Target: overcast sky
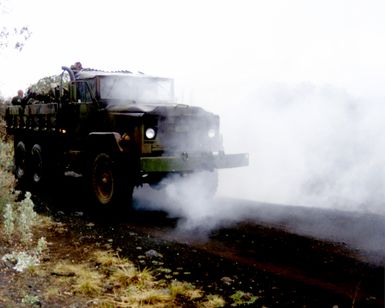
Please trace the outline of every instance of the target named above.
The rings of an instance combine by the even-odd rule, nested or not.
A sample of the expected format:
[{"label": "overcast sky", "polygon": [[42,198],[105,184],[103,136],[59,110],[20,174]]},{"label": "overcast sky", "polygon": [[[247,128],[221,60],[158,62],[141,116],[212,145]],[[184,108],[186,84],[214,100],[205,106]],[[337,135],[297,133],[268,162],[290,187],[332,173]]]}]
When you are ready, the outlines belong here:
[{"label": "overcast sky", "polygon": [[250,166],[228,174],[220,190],[236,195],[263,201],[320,205],[339,204],[341,208],[353,206],[384,213],[385,183],[384,131],[385,97],[385,1],[381,0],[286,0],[190,1],[176,0],[148,1],[30,0],[1,0],[8,8],[8,12],[1,15],[0,26],[27,25],[33,33],[22,51],[0,50],[0,92],[6,96],[14,96],[19,88],[26,89],[28,85],[45,76],[61,73],[61,65],[69,66],[76,61],[81,61],[84,67],[112,70],[126,69],[175,78],[178,102],[202,106],[221,115],[226,150],[233,152],[250,152]]},{"label": "overcast sky", "polygon": [[28,25],[33,34],[22,52],[1,51],[0,71],[1,92],[5,95],[13,95],[19,87],[24,88],[41,76],[58,73],[62,65],[69,65],[76,61],[82,61],[84,66],[105,69],[132,69],[176,78],[183,87],[187,84],[188,88],[215,87],[219,84],[235,84],[246,82],[265,83],[269,82],[329,84],[347,89],[358,95],[384,95],[385,69],[385,1],[330,0],[322,1],[297,0],[257,1],[145,1],[127,1],[111,0],[107,1],[69,0],[64,1],[48,0],[3,0],[9,12],[1,16],[0,25]]}]

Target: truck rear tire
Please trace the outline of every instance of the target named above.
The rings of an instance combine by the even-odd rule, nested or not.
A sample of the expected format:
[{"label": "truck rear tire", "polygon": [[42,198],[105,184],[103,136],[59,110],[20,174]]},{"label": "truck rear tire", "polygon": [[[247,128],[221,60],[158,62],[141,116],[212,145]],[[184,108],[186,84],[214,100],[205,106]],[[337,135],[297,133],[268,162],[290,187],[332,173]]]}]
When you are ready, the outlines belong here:
[{"label": "truck rear tire", "polygon": [[27,152],[25,143],[23,141],[19,141],[16,145],[15,147],[14,160],[14,174],[19,183],[25,182],[27,170]]},{"label": "truck rear tire", "polygon": [[41,146],[38,144],[34,144],[34,145],[31,150],[31,163],[30,161],[31,167],[31,174],[32,184],[35,186],[39,186],[44,178],[43,173],[44,170],[43,155]]}]

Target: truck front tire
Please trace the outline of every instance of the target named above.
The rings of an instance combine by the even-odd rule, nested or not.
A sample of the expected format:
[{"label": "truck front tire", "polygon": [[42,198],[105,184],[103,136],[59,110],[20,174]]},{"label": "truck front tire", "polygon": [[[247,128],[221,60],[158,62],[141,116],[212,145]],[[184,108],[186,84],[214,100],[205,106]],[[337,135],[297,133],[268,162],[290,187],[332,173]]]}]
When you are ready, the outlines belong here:
[{"label": "truck front tire", "polygon": [[96,203],[101,206],[107,206],[112,205],[116,206],[127,202],[130,207],[132,199],[133,186],[127,179],[129,174],[126,174],[117,168],[116,162],[112,159],[111,155],[106,153],[99,153],[94,157],[91,168],[90,177],[92,192]]},{"label": "truck front tire", "polygon": [[116,187],[116,178],[115,173],[113,169],[113,163],[109,155],[105,153],[99,153],[95,158],[92,165],[91,176],[91,180],[92,188],[95,198],[98,203],[102,205],[106,205],[112,202],[115,193]]}]

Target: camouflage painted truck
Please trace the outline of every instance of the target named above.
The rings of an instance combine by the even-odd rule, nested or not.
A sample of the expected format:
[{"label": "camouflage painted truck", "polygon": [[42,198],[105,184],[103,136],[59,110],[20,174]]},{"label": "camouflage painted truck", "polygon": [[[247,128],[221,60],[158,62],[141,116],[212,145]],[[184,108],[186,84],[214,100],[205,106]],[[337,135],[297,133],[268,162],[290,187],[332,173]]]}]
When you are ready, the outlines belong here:
[{"label": "camouflage painted truck", "polygon": [[44,187],[45,183],[55,177],[71,174],[83,176],[88,184],[92,198],[100,205],[122,203],[122,199],[130,202],[134,187],[145,184],[156,185],[170,175],[188,176],[199,171],[207,171],[204,186],[210,192],[216,191],[217,181],[217,169],[245,166],[249,163],[247,154],[224,154],[219,127],[219,117],[200,108],[174,103],[173,79],[149,76],[141,73],[135,74],[127,71],[107,72],[89,69],[75,70],[62,66],[62,73],[53,78],[42,79],[38,85],[30,88],[22,106],[7,106],[6,115],[7,133],[14,136],[14,171],[17,181],[22,185],[31,189]]}]

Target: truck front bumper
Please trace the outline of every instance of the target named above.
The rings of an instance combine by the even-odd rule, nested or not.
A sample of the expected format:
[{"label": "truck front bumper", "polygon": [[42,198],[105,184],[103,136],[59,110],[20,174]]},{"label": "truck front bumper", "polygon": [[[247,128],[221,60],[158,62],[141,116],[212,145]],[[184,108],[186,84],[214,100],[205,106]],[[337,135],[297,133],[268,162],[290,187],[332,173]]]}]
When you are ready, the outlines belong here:
[{"label": "truck front bumper", "polygon": [[241,154],[208,153],[193,154],[187,153],[183,153],[178,156],[145,157],[141,157],[141,170],[143,173],[160,172],[190,172],[200,170],[209,170],[247,166],[249,162],[248,154],[243,153]]}]

